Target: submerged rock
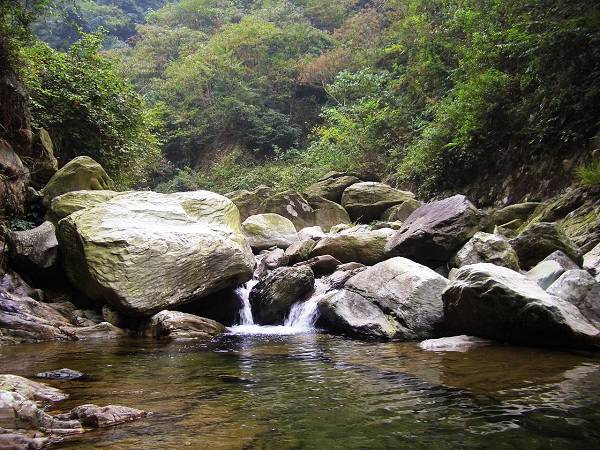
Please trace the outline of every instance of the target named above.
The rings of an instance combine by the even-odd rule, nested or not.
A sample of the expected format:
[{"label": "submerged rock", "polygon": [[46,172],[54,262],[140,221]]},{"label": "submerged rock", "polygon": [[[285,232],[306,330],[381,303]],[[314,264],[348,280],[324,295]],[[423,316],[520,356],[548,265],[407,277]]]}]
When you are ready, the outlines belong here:
[{"label": "submerged rock", "polygon": [[255,262],[250,247],[241,232],[237,208],[231,201],[220,195],[205,191],[197,191],[173,194],[160,194],[152,192],[134,192],[123,194],[97,206],[78,211],[59,222],[58,236],[67,275],[71,281],[91,299],[110,304],[123,311],[136,315],[150,315],[159,310],[184,304],[225,288],[237,286],[251,277]]},{"label": "submerged rock", "polygon": [[36,402],[17,392],[0,390],[0,411],[2,411],[1,424],[9,428],[16,430],[21,428],[34,429],[40,430],[54,434],[64,435],[69,434],[78,434],[84,431],[79,421],[59,416],[52,416],[47,413]]},{"label": "submerged rock", "polygon": [[151,317],[144,331],[144,335],[155,337],[184,338],[184,339],[199,338],[207,339],[223,333],[226,329],[223,325],[213,320],[191,314],[175,311],[162,311]]},{"label": "submerged rock", "polygon": [[38,450],[50,443],[49,438],[38,432],[34,432],[21,430],[19,431],[0,428],[0,449],[19,450]]},{"label": "submerged rock", "polygon": [[274,247],[285,249],[298,239],[295,226],[290,220],[280,215],[272,213],[267,213],[250,216],[242,223],[242,231],[247,238],[250,245],[254,250],[262,250]]},{"label": "submerged rock", "polygon": [[454,332],[515,343],[590,349],[600,347],[600,332],[588,321],[574,305],[547,293],[532,280],[523,275],[509,269],[485,263],[454,269],[451,274],[451,282],[443,294],[445,325]]},{"label": "submerged rock", "polygon": [[511,244],[517,253],[522,268],[529,269],[555,251],[560,250],[573,260],[577,262],[581,260],[576,246],[555,223],[539,222],[526,229],[518,236],[510,241]]},{"label": "submerged rock", "polygon": [[361,182],[350,185],[344,192],[342,198],[342,205],[346,209],[353,220],[359,220],[366,222],[381,218],[382,214],[389,208],[395,205],[414,199],[414,194],[407,191],[401,191],[383,183],[373,182]]},{"label": "submerged rock", "polygon": [[301,266],[299,267],[284,267],[276,269],[263,278],[254,286],[250,292],[249,298],[256,323],[263,324],[282,324],[292,304],[303,299],[308,294],[313,290],[314,284],[314,275],[309,266]]},{"label": "submerged rock", "polygon": [[78,420],[82,425],[97,428],[105,428],[137,420],[146,417],[150,414],[146,411],[128,407],[117,405],[98,406],[93,404],[86,404],[74,408],[68,413],[55,417],[68,418],[72,420]]},{"label": "submerged rock", "polygon": [[49,207],[51,200],[62,194],[73,191],[88,190],[110,190],[115,185],[101,165],[88,156],[80,156],[71,160],[55,173],[46,185],[40,192],[42,194],[45,205]]},{"label": "submerged rock", "polygon": [[83,373],[78,371],[66,368],[62,368],[64,369],[59,369],[50,371],[37,373],[35,376],[36,378],[56,380],[67,381],[79,379],[84,377]]},{"label": "submerged rock", "polygon": [[460,335],[458,336],[446,337],[442,338],[425,340],[419,343],[419,347],[424,350],[428,350],[440,352],[447,351],[454,351],[463,352],[475,347],[478,347],[492,344],[492,341],[473,336]]},{"label": "submerged rock", "polygon": [[455,252],[463,245],[479,230],[482,220],[482,215],[464,195],[455,195],[455,196],[427,204],[414,211],[405,221],[402,228],[391,237],[385,248],[388,257],[399,256],[408,258],[431,267],[437,267],[446,263]]},{"label": "submerged rock", "polygon": [[485,262],[509,268],[515,270],[519,271],[518,256],[507,240],[500,236],[482,232],[477,232],[457,253],[452,259],[451,264],[454,267],[461,267],[466,265]]}]

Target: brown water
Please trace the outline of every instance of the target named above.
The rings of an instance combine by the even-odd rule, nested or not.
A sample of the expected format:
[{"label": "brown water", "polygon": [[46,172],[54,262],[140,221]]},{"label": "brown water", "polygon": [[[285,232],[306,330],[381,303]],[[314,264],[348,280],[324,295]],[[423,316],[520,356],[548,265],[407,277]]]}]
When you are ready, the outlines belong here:
[{"label": "brown water", "polygon": [[144,449],[166,448],[249,449],[278,449],[499,448],[503,449],[600,448],[600,357],[565,352],[503,346],[483,347],[464,352],[440,353],[422,351],[413,343],[364,343],[321,334],[289,336],[226,336],[211,343],[142,341],[87,343],[55,343],[0,347],[0,372],[31,376],[37,372],[67,367],[91,375],[91,381],[52,382],[72,396],[58,405],[61,411],[82,403],[119,404],[154,411],[153,417],[101,431],[92,431],[59,444],[61,448]]}]

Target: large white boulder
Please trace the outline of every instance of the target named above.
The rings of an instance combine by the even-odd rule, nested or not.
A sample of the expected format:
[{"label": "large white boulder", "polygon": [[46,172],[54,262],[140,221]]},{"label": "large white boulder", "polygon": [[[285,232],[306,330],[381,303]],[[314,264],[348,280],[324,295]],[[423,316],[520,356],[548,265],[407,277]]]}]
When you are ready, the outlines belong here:
[{"label": "large white boulder", "polygon": [[63,253],[66,272],[70,280],[90,298],[110,304],[123,311],[138,315],[148,315],[199,299],[218,290],[237,286],[249,279],[255,264],[251,249],[241,231],[238,210],[229,199],[207,190],[172,194],[162,194],[151,192],[133,192],[120,195],[96,206],[76,211],[59,222],[58,239]]}]

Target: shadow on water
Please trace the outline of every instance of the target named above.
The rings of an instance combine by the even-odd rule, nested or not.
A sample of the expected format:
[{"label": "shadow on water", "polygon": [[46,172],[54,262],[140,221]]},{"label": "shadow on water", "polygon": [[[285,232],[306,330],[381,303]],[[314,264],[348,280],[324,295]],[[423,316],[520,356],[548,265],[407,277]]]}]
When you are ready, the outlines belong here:
[{"label": "shadow on water", "polygon": [[51,343],[0,348],[0,364],[3,372],[29,376],[41,371],[66,367],[86,373],[93,381],[51,382],[71,394],[69,399],[57,405],[58,412],[82,403],[121,404],[153,411],[152,418],[110,429],[90,432],[62,443],[61,448],[100,448],[115,449],[144,448],[417,448],[592,448],[600,438],[600,358],[570,353],[523,347],[493,346],[475,348],[467,352],[425,352],[412,343],[366,343],[320,334],[300,334],[289,336],[250,336],[228,335],[208,343],[133,340],[117,342],[87,343]]}]

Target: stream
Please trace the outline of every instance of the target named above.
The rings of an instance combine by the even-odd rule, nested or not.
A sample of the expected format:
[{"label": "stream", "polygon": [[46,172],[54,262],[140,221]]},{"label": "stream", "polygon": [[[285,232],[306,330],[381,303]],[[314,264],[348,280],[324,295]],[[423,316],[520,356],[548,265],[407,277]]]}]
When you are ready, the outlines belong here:
[{"label": "stream", "polygon": [[600,357],[581,354],[524,347],[494,346],[474,348],[466,352],[434,352],[421,350],[415,343],[367,343],[311,332],[291,334],[241,334],[235,330],[211,342],[130,340],[103,342],[58,342],[0,347],[0,366],[3,372],[30,377],[37,372],[67,367],[89,375],[88,381],[50,382],[70,394],[69,399],[56,405],[60,412],[83,403],[120,404],[152,411],[154,415],[141,421],[102,430],[91,431],[63,442],[59,448],[137,449],[142,448],[281,449],[323,448],[332,449],[437,448],[445,449],[487,447],[502,441],[502,448],[594,448],[600,440]]}]

